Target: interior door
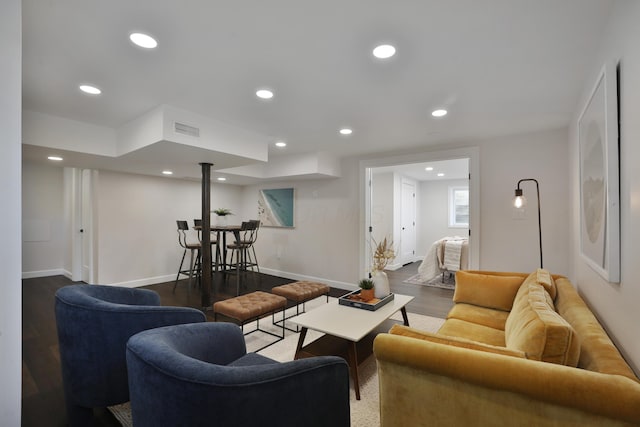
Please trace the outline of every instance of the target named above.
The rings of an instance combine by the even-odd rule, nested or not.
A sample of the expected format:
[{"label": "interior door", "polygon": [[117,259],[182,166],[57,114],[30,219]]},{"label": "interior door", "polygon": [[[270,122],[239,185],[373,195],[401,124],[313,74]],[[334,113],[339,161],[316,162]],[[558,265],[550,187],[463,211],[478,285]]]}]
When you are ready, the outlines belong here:
[{"label": "interior door", "polygon": [[82,281],[86,283],[92,283],[93,265],[93,244],[92,240],[93,234],[92,213],[92,177],[91,170],[83,170],[81,176],[81,226],[80,230],[82,242],[81,247],[82,259],[81,266],[81,271]]},{"label": "interior door", "polygon": [[415,257],[416,243],[416,183],[404,179],[402,180],[401,203],[401,232],[399,262],[403,265],[414,261]]}]

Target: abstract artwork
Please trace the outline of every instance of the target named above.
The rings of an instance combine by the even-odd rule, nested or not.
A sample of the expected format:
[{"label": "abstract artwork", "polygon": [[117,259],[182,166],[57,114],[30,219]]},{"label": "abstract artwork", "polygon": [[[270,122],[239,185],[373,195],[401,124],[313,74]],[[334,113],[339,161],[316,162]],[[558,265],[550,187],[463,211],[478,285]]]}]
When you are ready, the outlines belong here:
[{"label": "abstract artwork", "polygon": [[618,116],[616,68],[614,64],[607,64],[599,75],[596,84],[578,121],[579,150],[580,154],[580,241],[581,253],[586,263],[608,281],[616,283],[620,281],[620,238],[618,148]]},{"label": "abstract artwork", "polygon": [[284,188],[282,189],[264,189],[259,191],[258,206],[258,218],[261,222],[261,226],[274,227],[294,227],[294,188]]}]

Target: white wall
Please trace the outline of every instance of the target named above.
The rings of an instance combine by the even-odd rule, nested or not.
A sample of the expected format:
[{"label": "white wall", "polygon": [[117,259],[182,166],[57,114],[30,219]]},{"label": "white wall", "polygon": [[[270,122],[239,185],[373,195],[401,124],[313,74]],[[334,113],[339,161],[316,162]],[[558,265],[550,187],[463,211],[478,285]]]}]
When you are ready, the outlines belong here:
[{"label": "white wall", "polygon": [[391,172],[373,173],[372,178],[371,220],[373,231],[373,236],[375,240],[379,242],[387,236],[392,238],[393,234],[394,214],[394,174]]},{"label": "white wall", "polygon": [[63,210],[63,168],[46,165],[24,162],[22,172],[22,270],[24,278],[49,276],[63,274],[64,254],[67,247],[64,234],[65,228]]},{"label": "white wall", "polygon": [[[523,177],[537,177],[541,184],[543,220],[543,239],[545,258],[545,267],[558,274],[567,274],[569,270],[569,188],[567,164],[567,130],[555,130],[477,142],[480,148],[481,230],[480,268],[511,271],[532,271],[539,265],[537,214],[528,216],[525,220],[513,220],[511,206],[517,180]],[[357,159],[346,159],[342,161],[343,178],[332,180],[279,182],[245,187],[243,191],[243,215],[255,217],[258,188],[294,187],[296,191],[295,209],[296,227],[291,229],[262,228],[256,246],[262,271],[292,278],[320,278],[333,285],[347,287],[358,279],[360,258],[359,249],[359,202],[360,198]],[[530,194],[533,189],[525,188],[525,194]]]},{"label": "white wall", "polygon": [[[585,84],[580,103],[576,107],[576,112],[570,128],[570,150],[572,218],[572,267],[577,287],[628,361],[634,366],[636,373],[640,373],[640,335],[637,330],[640,323],[640,264],[637,258],[640,251],[640,169],[637,165],[640,154],[640,66],[640,25],[640,2],[629,0],[617,2],[597,57],[591,68],[591,77]],[[580,220],[580,207],[577,120],[604,63],[609,60],[620,60],[620,193],[621,247],[621,283],[615,284],[606,282],[582,260],[580,253],[579,228]]]},{"label": "white wall", "polygon": [[341,162],[343,177],[334,179],[299,181],[286,181],[245,187],[243,191],[243,215],[250,217],[257,217],[257,198],[258,190],[264,188],[280,188],[293,187],[295,191],[294,214],[295,228],[287,229],[261,227],[256,245],[257,255],[261,271],[295,279],[302,278],[318,278],[332,285],[348,288],[357,282],[359,266],[359,194],[358,165],[355,159],[346,159]]},{"label": "white wall", "polygon": [[527,182],[521,186],[528,201],[526,219],[514,219],[512,204],[518,180],[524,178],[534,178],[539,181],[540,189],[544,267],[555,274],[569,274],[569,247],[571,218],[569,212],[569,172],[567,166],[567,130],[541,132],[494,139],[481,143],[481,225],[480,264],[482,269],[502,271],[532,271],[539,266],[538,220],[535,183]]},{"label": "white wall", "polygon": [[[565,129],[479,141],[481,163],[479,180],[481,185],[480,222],[480,269],[531,271],[538,266],[537,221],[535,210],[524,220],[513,220],[511,204],[517,180],[523,177],[534,177],[541,181],[545,266],[555,273],[567,274],[569,270],[569,233],[566,225],[569,220],[567,153],[567,134]],[[236,213],[229,221],[235,223],[257,217],[257,193],[260,188],[295,187],[295,229],[262,228],[256,247],[262,271],[295,279],[320,279],[337,286],[348,288],[358,280],[360,260],[360,215],[359,158],[342,160],[343,178],[317,180],[294,180],[243,187],[212,185],[212,208],[229,207]],[[98,283],[137,286],[173,279],[181,253],[176,241],[175,220],[180,218],[190,220],[200,216],[200,183],[166,178],[104,172],[100,172],[98,182]],[[524,187],[526,196],[535,196],[534,187]]]},{"label": "white wall", "polygon": [[78,147],[82,147],[81,152],[112,157],[116,156],[116,131],[111,128],[50,115],[26,110],[23,113],[23,143],[32,145],[48,147],[55,147],[63,150],[78,151]]},{"label": "white wall", "polygon": [[[117,284],[125,286],[139,286],[174,279],[182,252],[178,244],[176,228],[176,220],[187,220],[192,227],[194,218],[201,218],[201,183],[160,177],[125,174],[101,171],[99,175],[97,196],[98,200],[98,212],[97,216],[99,240],[98,249],[99,268],[98,273],[98,284]],[[211,194],[211,208],[226,207],[236,214],[240,212],[240,190],[234,185],[212,185]],[[243,219],[240,214],[230,217],[230,222],[239,222]]]},{"label": "white wall", "polygon": [[20,277],[21,273],[21,86],[21,2],[17,0],[3,0],[0,4],[0,56],[2,64],[0,68],[0,165],[0,197],[2,205],[0,209],[0,233],[2,240],[0,247],[0,271],[2,271],[2,297],[0,301],[0,382],[2,389],[0,396],[0,424],[4,426],[20,426],[21,408],[21,332],[22,305],[21,300],[22,290]]},{"label": "white wall", "polygon": [[468,236],[468,228],[453,228],[449,227],[448,214],[449,216],[449,187],[453,186],[460,187],[468,187],[469,183],[468,180],[444,180],[440,181],[426,181],[420,182],[419,189],[419,199],[418,219],[417,223],[418,231],[417,253],[422,259],[434,241],[447,236]]}]

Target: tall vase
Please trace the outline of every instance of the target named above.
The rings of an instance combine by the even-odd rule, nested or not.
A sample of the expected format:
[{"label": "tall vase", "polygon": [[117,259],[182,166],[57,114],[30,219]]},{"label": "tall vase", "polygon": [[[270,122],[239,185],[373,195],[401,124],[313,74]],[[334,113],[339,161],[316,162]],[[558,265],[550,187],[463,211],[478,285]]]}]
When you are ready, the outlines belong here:
[{"label": "tall vase", "polygon": [[387,275],[384,271],[374,271],[372,274],[372,279],[374,283],[375,297],[381,299],[385,297],[390,294],[390,287]]}]

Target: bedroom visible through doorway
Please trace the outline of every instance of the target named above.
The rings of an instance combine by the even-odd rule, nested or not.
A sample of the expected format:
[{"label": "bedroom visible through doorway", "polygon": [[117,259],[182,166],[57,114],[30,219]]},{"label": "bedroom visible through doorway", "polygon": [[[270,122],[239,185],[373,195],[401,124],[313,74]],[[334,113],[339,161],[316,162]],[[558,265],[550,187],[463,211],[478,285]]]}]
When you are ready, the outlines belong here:
[{"label": "bedroom visible through doorway", "polygon": [[364,196],[363,217],[364,225],[361,268],[364,274],[368,273],[372,244],[385,238],[393,240],[397,256],[386,268],[394,270],[413,262],[423,262],[435,243],[443,239],[464,239],[464,254],[465,268],[478,268],[478,246],[479,233],[470,232],[479,221],[478,196],[479,188],[472,178],[477,171],[477,150],[471,149],[442,153],[427,153],[409,158],[395,158],[361,162]]}]

